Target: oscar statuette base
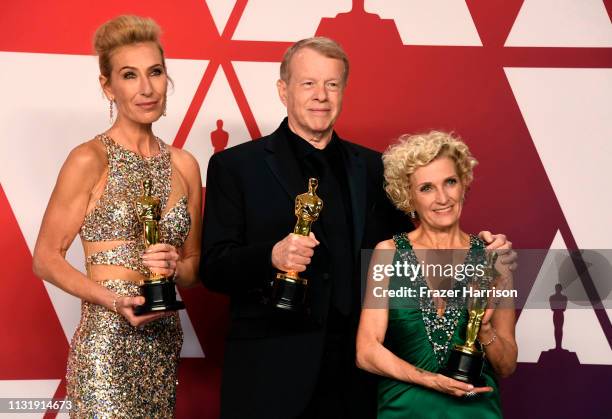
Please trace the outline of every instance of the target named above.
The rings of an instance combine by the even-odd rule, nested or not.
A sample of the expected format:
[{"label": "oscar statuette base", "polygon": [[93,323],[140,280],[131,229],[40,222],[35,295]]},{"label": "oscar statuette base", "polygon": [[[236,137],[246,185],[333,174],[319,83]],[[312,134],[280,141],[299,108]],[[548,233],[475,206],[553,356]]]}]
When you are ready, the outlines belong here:
[{"label": "oscar statuette base", "polygon": [[440,372],[442,374],[451,378],[479,387],[484,385],[484,380],[481,374],[484,366],[484,352],[469,350],[459,346],[457,346],[451,350],[447,364]]},{"label": "oscar statuette base", "polygon": [[175,311],[186,308],[183,302],[176,299],[176,294],[175,283],[170,280],[162,280],[164,281],[146,282],[140,286],[142,296],[145,297],[145,304],[134,307],[134,315],[144,315],[152,312]]},{"label": "oscar statuette base", "polygon": [[279,309],[297,313],[305,312],[305,304],[307,285],[307,280],[291,274],[289,273],[282,273],[278,272],[274,281],[271,299],[271,302],[273,306]]}]

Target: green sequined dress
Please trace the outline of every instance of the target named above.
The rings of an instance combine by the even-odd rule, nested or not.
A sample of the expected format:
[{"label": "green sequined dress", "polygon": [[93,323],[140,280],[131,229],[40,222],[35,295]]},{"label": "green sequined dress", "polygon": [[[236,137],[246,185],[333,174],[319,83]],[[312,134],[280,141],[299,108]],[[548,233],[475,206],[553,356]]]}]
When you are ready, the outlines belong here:
[{"label": "green sequined dress", "polygon": [[[434,306],[429,299],[417,299],[414,308],[396,308],[391,304],[389,308],[388,325],[384,345],[394,354],[418,368],[436,373],[444,365],[452,347],[465,341],[465,331],[468,318],[465,301],[459,298],[448,298],[444,316],[438,317]],[[389,378],[382,378],[379,383],[378,394],[378,419],[425,418],[429,419],[442,418],[456,419],[461,418],[502,418],[502,412],[497,381],[489,363],[485,362],[483,374],[486,384],[495,390],[490,393],[483,393],[471,398],[456,397],[423,387]],[[396,258],[404,258],[411,264],[419,264],[406,234],[393,237],[397,251]],[[470,249],[464,263],[484,263],[484,243],[475,236],[470,236]],[[424,278],[420,274],[411,286],[415,287],[428,286]],[[393,288],[394,278],[390,281]],[[458,281],[455,286],[461,286]]]}]

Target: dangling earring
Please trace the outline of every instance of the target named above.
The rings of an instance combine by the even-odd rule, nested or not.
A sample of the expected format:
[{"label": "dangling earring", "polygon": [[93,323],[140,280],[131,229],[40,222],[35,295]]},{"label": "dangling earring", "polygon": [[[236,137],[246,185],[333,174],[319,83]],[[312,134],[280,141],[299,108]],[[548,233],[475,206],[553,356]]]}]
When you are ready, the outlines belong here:
[{"label": "dangling earring", "polygon": [[167,116],[166,109],[167,101],[167,97],[166,95],[164,96],[163,109],[162,116]]},{"label": "dangling earring", "polygon": [[411,211],[410,212],[410,216],[413,220],[416,219],[416,214],[414,210],[413,210]]},{"label": "dangling earring", "polygon": [[113,106],[114,101],[113,99],[109,99],[109,122],[112,126],[114,113]]}]

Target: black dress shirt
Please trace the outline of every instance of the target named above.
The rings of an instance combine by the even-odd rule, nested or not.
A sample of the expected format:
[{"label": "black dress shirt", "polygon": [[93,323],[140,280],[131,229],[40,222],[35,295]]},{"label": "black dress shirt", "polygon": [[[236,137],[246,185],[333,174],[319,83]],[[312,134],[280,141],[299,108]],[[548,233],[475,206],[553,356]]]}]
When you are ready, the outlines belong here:
[{"label": "black dress shirt", "polygon": [[306,186],[308,177],[316,177],[319,181],[317,193],[323,201],[323,208],[318,221],[321,225],[332,257],[331,275],[332,283],[332,310],[328,327],[333,328],[335,318],[333,308],[345,317],[351,314],[354,286],[353,232],[353,224],[350,194],[347,176],[346,161],[346,155],[335,133],[332,134],[332,139],[325,148],[321,150],[314,147],[307,141],[291,131],[285,122],[284,127],[297,160]]}]

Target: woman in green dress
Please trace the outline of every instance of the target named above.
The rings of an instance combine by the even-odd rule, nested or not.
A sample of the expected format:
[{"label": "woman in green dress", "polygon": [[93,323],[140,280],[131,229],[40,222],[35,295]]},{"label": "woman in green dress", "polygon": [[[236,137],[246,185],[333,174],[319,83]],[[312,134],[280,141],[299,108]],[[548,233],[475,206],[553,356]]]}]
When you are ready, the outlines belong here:
[{"label": "woman in green dress", "polygon": [[[497,418],[502,416],[497,379],[511,374],[516,367],[517,349],[514,334],[515,314],[511,299],[489,300],[477,338],[476,346],[486,354],[481,384],[474,386],[438,373],[445,367],[452,348],[465,342],[468,311],[462,289],[483,272],[473,269],[469,276],[467,266],[485,265],[485,244],[481,239],[463,232],[459,224],[465,193],[473,178],[472,169],[477,164],[465,143],[453,135],[433,131],[425,135],[404,136],[384,153],[386,192],[397,207],[411,215],[417,228],[411,232],[398,235],[377,245],[371,263],[371,280],[368,284],[357,339],[357,363],[360,368],[382,376],[379,384],[378,419],[414,418]],[[513,287],[510,266],[499,261],[495,265],[494,286],[499,289]],[[460,278],[459,269],[445,279],[441,273],[429,273],[428,268],[444,261],[456,268],[462,264],[464,273]],[[406,261],[410,267],[422,266],[401,279],[401,272],[376,270],[376,266],[395,265]],[[412,296],[408,291],[394,296],[383,291],[397,291],[403,289],[414,289]],[[432,252],[431,249],[454,249],[450,252]]]}]

